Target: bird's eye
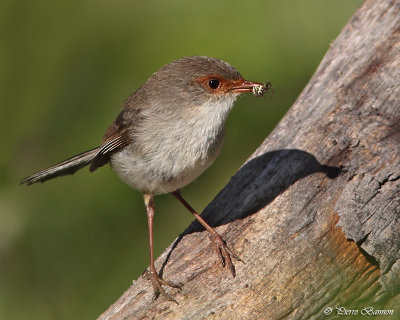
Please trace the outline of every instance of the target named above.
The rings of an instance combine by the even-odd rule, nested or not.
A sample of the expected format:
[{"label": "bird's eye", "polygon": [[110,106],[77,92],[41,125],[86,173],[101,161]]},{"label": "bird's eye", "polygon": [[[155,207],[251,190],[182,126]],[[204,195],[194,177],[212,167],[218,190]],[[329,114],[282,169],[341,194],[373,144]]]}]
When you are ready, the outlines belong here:
[{"label": "bird's eye", "polygon": [[217,89],[219,87],[220,83],[220,81],[216,79],[212,79],[208,81],[208,86],[212,89]]}]

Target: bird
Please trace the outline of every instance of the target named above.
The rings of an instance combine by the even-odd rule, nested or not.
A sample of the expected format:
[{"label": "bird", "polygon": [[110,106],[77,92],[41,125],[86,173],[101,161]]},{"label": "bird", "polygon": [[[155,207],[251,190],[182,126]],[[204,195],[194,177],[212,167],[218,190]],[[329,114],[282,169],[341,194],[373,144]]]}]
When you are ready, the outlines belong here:
[{"label": "bird", "polygon": [[193,216],[209,233],[223,267],[227,267],[235,277],[235,269],[232,259],[241,260],[227,245],[220,235],[196,212],[182,196],[180,190],[194,180],[214,162],[222,147],[224,138],[224,128],[227,117],[239,95],[248,92],[261,97],[270,87],[270,83],[262,83],[245,80],[235,68],[226,62],[216,58],[201,56],[191,56],[178,59],[164,66],[158,71],[151,75],[145,83],[131,94],[122,104],[122,110],[106,131],[99,146],[93,149],[86,151],[27,177],[21,180],[21,184],[27,185],[74,173],[87,165],[91,172],[109,163],[111,167],[124,182],[134,189],[142,192],[147,214],[149,238],[150,263],[147,274],[153,288],[155,298],[162,294],[168,301],[177,301],[165,291],[164,287],[180,288],[181,284],[176,284],[161,278],[154,264],[153,241],[153,220],[155,212],[154,196],[161,194],[171,194],[180,201]]}]

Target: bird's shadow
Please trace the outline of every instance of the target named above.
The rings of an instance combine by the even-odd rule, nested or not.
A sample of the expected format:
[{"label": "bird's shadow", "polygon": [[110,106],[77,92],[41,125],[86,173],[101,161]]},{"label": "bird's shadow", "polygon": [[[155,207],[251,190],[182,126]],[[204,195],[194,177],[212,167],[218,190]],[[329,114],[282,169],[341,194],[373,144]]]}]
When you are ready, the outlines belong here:
[{"label": "bird's shadow", "polygon": [[[213,200],[204,210],[201,215],[212,227],[223,225],[229,223],[238,219],[242,219],[257,212],[275,199],[278,195],[282,193],[291,185],[302,178],[314,173],[320,172],[325,173],[327,177],[331,179],[335,178],[343,171],[341,167],[337,167],[320,164],[312,154],[298,149],[283,149],[264,153],[256,157],[245,163]],[[181,235],[176,239],[167,255],[167,256],[161,267],[160,273],[161,275],[173,251],[184,236],[191,233],[205,230],[195,219]]]}]

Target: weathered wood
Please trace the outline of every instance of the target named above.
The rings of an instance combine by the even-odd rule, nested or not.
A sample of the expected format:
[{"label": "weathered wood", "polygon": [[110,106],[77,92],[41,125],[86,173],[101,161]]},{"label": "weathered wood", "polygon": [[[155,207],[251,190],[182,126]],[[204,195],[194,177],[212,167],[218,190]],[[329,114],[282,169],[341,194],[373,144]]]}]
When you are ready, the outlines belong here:
[{"label": "weathered wood", "polygon": [[232,179],[203,212],[204,218],[214,225],[230,246],[246,263],[236,262],[237,278],[232,278],[228,270],[222,269],[206,234],[194,222],[158,260],[157,269],[163,264],[164,277],[172,281],[185,283],[182,291],[167,289],[180,304],[176,305],[161,298],[152,302],[152,287],[144,277],[140,278],[98,319],[338,319],[336,307],[358,310],[360,316],[362,308],[393,309],[395,315],[384,319],[400,319],[400,45],[400,0],[392,1],[368,0],[353,16],[329,50],[312,79],[285,117]]}]

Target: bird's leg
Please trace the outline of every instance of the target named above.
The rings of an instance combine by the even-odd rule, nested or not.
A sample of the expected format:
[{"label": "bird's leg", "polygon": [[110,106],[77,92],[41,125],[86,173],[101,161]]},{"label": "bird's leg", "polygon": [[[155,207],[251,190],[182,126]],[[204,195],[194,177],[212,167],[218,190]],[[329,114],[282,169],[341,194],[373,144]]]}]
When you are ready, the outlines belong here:
[{"label": "bird's leg", "polygon": [[233,277],[235,277],[235,268],[232,262],[231,255],[235,260],[243,262],[226,244],[225,242],[219,234],[185,201],[181,195],[179,190],[172,192],[172,195],[176,197],[189,211],[200,223],[209,233],[214,244],[216,253],[217,253],[220,259],[221,263],[223,267],[227,266],[229,269]]},{"label": "bird's leg", "polygon": [[154,264],[153,241],[153,221],[155,210],[154,199],[153,195],[149,194],[144,194],[144,199],[146,207],[147,214],[148,220],[149,238],[150,256],[150,265],[148,273],[147,271],[148,278],[151,282],[153,287],[154,293],[154,298],[152,299],[157,299],[160,293],[168,300],[177,303],[175,299],[166,293],[162,286],[164,285],[180,289],[180,285],[162,279],[157,272]]}]

